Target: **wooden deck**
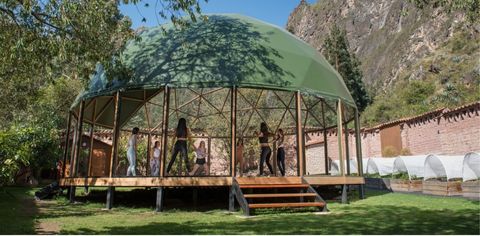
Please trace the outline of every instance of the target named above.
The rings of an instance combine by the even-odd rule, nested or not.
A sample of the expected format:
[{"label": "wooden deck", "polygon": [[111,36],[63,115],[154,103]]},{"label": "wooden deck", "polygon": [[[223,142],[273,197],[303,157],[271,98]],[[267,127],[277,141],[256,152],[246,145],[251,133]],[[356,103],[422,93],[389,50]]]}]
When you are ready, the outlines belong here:
[{"label": "wooden deck", "polygon": [[[108,186],[131,187],[173,187],[177,186],[182,187],[195,186],[199,187],[210,186],[232,186],[232,177],[162,177],[118,177],[112,178],[104,177],[92,178],[64,178],[60,179],[60,186],[96,186],[103,187]],[[365,184],[364,177],[341,176],[304,176],[304,178],[311,186],[334,185],[352,185]],[[274,184],[281,179],[291,182],[299,177],[240,177],[245,184],[249,183],[254,184]]]}]

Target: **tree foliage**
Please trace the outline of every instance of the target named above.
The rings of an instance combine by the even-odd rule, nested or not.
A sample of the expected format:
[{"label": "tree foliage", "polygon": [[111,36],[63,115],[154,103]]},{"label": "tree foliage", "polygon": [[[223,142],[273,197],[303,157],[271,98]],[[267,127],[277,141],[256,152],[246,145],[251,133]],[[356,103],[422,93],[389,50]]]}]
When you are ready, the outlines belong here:
[{"label": "tree foliage", "polygon": [[[119,9],[120,4],[139,4],[141,0],[26,0],[22,1],[10,0],[0,0],[0,87],[2,91],[0,95],[0,164],[1,168],[0,184],[11,183],[15,173],[23,164],[38,167],[45,164],[51,165],[50,161],[58,159],[60,131],[65,128],[67,112],[75,97],[87,83],[98,62],[109,68],[113,68],[127,41],[135,38],[135,33],[131,28],[130,18],[122,15]],[[188,26],[189,19],[196,21],[200,12],[199,0],[160,0],[156,2],[161,5],[159,16],[181,27]],[[183,19],[183,15],[190,16]]]},{"label": "tree foliage", "polygon": [[363,111],[370,102],[370,98],[366,90],[362,79],[363,75],[360,66],[360,62],[355,55],[356,54],[350,52],[348,40],[346,36],[346,31],[341,29],[337,25],[333,25],[328,36],[327,37],[324,42],[324,54],[328,60],[337,70],[343,78],[345,83],[357,105],[359,111]]}]

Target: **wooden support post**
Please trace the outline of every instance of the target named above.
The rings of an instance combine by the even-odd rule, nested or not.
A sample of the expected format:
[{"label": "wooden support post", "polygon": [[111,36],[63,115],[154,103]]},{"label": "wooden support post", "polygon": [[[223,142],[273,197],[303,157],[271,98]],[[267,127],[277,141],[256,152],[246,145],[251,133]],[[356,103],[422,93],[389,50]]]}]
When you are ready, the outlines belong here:
[{"label": "wooden support post", "polygon": [[[361,138],[360,129],[359,112],[357,108],[355,110],[355,118],[354,122],[355,128],[355,137],[356,147],[357,167],[359,176],[363,176],[363,162],[361,146]],[[364,185],[359,185],[359,191],[360,199],[364,199]]]},{"label": "wooden support post", "polygon": [[[345,144],[345,151],[346,167],[346,171],[347,175],[349,175],[351,174],[350,167],[350,163],[349,146],[349,139],[348,124],[346,114],[347,113],[343,112],[343,118],[345,122],[344,126]],[[345,110],[343,105],[341,109]]]},{"label": "wooden support post", "polygon": [[146,169],[146,176],[151,176],[150,163],[152,153],[151,152],[152,147],[151,146],[151,132],[149,129],[149,132],[147,136],[147,152]]},{"label": "wooden support post", "polygon": [[278,164],[277,157],[277,145],[276,147],[277,142],[273,142],[272,148],[273,148],[272,152],[273,168],[274,173],[272,174],[275,176],[277,176],[277,168]]},{"label": "wooden support post", "polygon": [[91,176],[92,167],[91,162],[92,164],[93,148],[94,142],[93,144],[94,137],[93,137],[94,135],[96,111],[96,107],[97,103],[96,98],[94,101],[93,108],[92,121],[90,135],[89,155],[88,160],[88,169],[87,176]]},{"label": "wooden support post", "polygon": [[71,123],[72,115],[70,111],[68,116],[67,123],[67,130],[65,136],[65,142],[64,144],[65,146],[63,158],[62,169],[61,177],[63,178],[65,177],[66,161],[70,144],[70,139]]},{"label": "wooden support post", "polygon": [[301,95],[299,91],[297,91],[296,93],[295,91],[296,107],[296,124],[297,146],[297,172],[299,176],[303,176],[304,174],[304,152],[303,154],[304,148],[303,150],[304,144],[304,135],[301,122]]},{"label": "wooden support post", "polygon": [[342,108],[342,103],[340,99],[339,99],[337,103],[337,131],[338,143],[339,153],[338,151],[339,156],[340,168],[340,172],[342,176],[345,176],[344,154],[343,143],[343,135]]},{"label": "wooden support post", "polygon": [[156,203],[156,212],[162,212],[163,210],[164,193],[164,189],[163,187],[159,187],[157,188]]},{"label": "wooden support post", "polygon": [[82,128],[83,120],[83,116],[85,103],[83,100],[80,104],[79,112],[79,116],[77,128],[77,139],[75,145],[76,147],[74,155],[73,165],[73,170],[71,174],[72,177],[76,177],[77,175],[78,169],[79,157],[81,146],[83,135],[83,126]]},{"label": "wooden support post", "polygon": [[[160,160],[160,170],[159,177],[161,177],[165,176],[165,164],[168,151],[168,118],[169,114],[170,92],[170,88],[167,86],[165,86],[164,91],[163,105],[162,130],[162,144],[163,148],[162,152],[162,156]],[[158,190],[162,193],[162,194],[159,195],[163,195],[163,188]],[[161,207],[160,205],[160,210],[158,210],[158,204],[157,206],[157,211],[161,211]],[[158,201],[158,196],[159,192],[157,192],[157,203]],[[180,162],[182,162],[181,159]]]},{"label": "wooden support post", "polygon": [[[78,120],[74,117],[76,120],[75,124],[73,128],[72,142],[70,150],[71,150],[70,154],[69,171],[69,177],[73,177],[73,167],[74,157],[76,150],[76,144],[78,129]],[[72,115],[73,117],[73,113],[71,113]]]},{"label": "wooden support post", "polygon": [[115,96],[114,119],[113,130],[112,151],[111,155],[110,164],[109,177],[111,178],[117,173],[114,173],[116,160],[117,160],[118,152],[118,143],[120,127],[119,121],[121,105],[120,93],[121,92],[117,91]]},{"label": "wooden support post", "polygon": [[76,186],[70,186],[69,197],[69,201],[70,203],[74,203],[75,199]]},{"label": "wooden support post", "polygon": [[198,205],[198,189],[195,187],[193,187],[192,192],[192,196],[193,208],[196,209]]},{"label": "wooden support post", "polygon": [[328,175],[329,173],[329,162],[328,151],[327,132],[327,128],[326,130],[327,124],[326,126],[325,111],[324,101],[323,99],[321,103],[322,109],[322,120],[324,128],[323,129],[324,146],[325,168],[325,174]]},{"label": "wooden support post", "polygon": [[345,183],[343,186],[342,184],[342,192],[341,199],[341,203],[344,204],[348,203],[347,186]]},{"label": "wooden support post", "polygon": [[231,186],[229,190],[229,206],[228,210],[231,212],[233,212],[235,209],[235,204],[234,199],[235,191],[233,186]]},{"label": "wooden support post", "polygon": [[113,186],[109,186],[107,189],[106,205],[106,209],[110,210],[111,209],[113,208],[113,204],[114,198],[115,187]]},{"label": "wooden support post", "polygon": [[208,149],[207,150],[207,166],[206,175],[209,176],[210,176],[210,167],[211,159],[210,161],[211,155],[211,137],[208,137],[207,142]]},{"label": "wooden support post", "polygon": [[237,101],[236,103],[237,97],[237,88],[234,86],[231,90],[231,149],[230,168],[230,172],[232,177],[236,176],[236,107]]}]

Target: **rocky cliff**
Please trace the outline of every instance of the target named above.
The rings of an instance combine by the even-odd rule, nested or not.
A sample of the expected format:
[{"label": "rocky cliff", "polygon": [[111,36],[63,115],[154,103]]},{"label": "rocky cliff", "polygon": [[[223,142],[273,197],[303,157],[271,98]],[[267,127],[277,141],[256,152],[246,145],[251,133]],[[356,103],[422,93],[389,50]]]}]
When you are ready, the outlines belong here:
[{"label": "rocky cliff", "polygon": [[336,23],[346,29],[351,49],[360,58],[365,81],[370,90],[386,89],[400,77],[414,77],[428,68],[422,68],[420,61],[427,56],[433,54],[453,37],[456,32],[465,28],[465,14],[455,12],[447,14],[439,9],[426,9],[420,10],[407,1],[399,0],[323,0],[311,5],[302,0],[295,10],[290,14],[287,26],[287,30],[298,36],[321,51],[323,42],[332,24]]}]

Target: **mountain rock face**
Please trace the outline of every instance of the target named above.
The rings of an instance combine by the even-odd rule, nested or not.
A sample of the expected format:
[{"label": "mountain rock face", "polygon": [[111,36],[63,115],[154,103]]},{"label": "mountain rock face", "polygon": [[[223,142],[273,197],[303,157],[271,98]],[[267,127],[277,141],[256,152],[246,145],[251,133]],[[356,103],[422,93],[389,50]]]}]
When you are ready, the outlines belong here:
[{"label": "mountain rock face", "polygon": [[362,67],[365,82],[370,89],[374,90],[387,88],[400,77],[405,77],[409,79],[413,79],[424,71],[429,69],[419,66],[419,60],[431,54],[444,45],[453,37],[455,32],[464,27],[465,18],[464,14],[454,12],[447,14],[439,9],[417,9],[413,4],[403,0],[321,0],[311,5],[302,0],[289,17],[286,29],[321,51],[324,40],[329,33],[330,28],[334,23],[346,29],[351,49],[358,56],[362,63]]}]

